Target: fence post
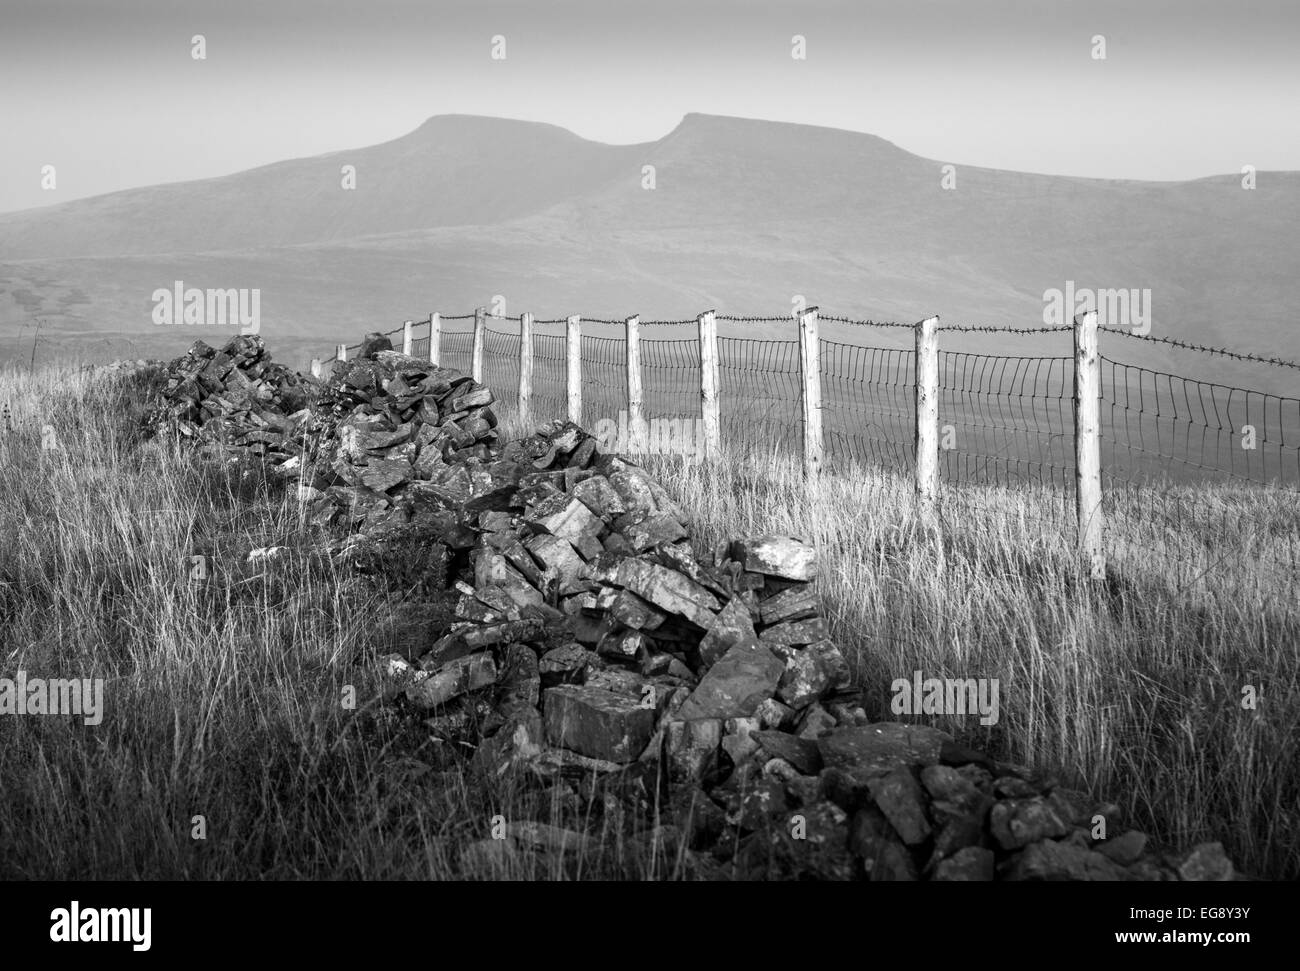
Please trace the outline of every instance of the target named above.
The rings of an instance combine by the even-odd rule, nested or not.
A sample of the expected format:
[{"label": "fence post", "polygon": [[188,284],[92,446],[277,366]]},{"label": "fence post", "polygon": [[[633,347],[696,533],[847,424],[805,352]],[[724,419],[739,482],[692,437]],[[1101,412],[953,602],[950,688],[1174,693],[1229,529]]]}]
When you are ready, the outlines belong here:
[{"label": "fence post", "polygon": [[313,377],[320,378],[322,373],[322,363],[320,358],[314,358],[311,362],[311,373]]},{"label": "fence post", "polygon": [[440,314],[436,312],[432,312],[430,316],[429,358],[429,362],[436,366],[440,366]]},{"label": "fence post", "polygon": [[1105,579],[1105,558],[1103,546],[1103,520],[1100,461],[1100,411],[1101,377],[1098,337],[1098,316],[1096,311],[1089,311],[1074,317],[1074,410],[1078,539],[1079,547],[1093,579]]},{"label": "fence post", "polygon": [[811,478],[818,477],[823,461],[822,407],[820,377],[820,349],[817,307],[803,311],[798,318],[799,332],[800,365],[802,380],[802,403],[805,474]]},{"label": "fence post", "polygon": [[698,317],[701,372],[701,408],[705,456],[715,460],[720,454],[720,433],[719,380],[716,319],[714,311],[708,311]]},{"label": "fence post", "polygon": [[521,422],[527,427],[531,422],[531,405],[533,366],[532,330],[533,322],[533,314],[523,313],[521,319],[518,401]]},{"label": "fence post", "polygon": [[340,343],[337,348],[336,356],[336,360],[345,361],[347,352],[345,344]]},{"label": "fence post", "polygon": [[938,482],[938,339],[937,334],[938,316],[931,316],[915,325],[915,435],[915,489],[921,515],[927,516],[933,511]]},{"label": "fence post", "polygon": [[580,315],[572,315],[567,318],[566,337],[567,371],[567,403],[569,420],[581,425],[582,415],[581,364],[581,348]]},{"label": "fence post", "polygon": [[639,315],[634,315],[625,319],[626,374],[628,406],[628,429],[629,441],[624,445],[630,454],[643,454],[648,450],[647,431],[643,414],[643,391],[639,344]]},{"label": "fence post", "polygon": [[475,382],[482,383],[483,356],[486,316],[484,307],[475,308],[474,317],[474,324],[471,365],[471,376]]},{"label": "fence post", "polygon": [[413,335],[412,328],[414,322],[410,320],[405,320],[403,327],[403,334],[402,353],[407,356],[410,356],[413,348]]}]

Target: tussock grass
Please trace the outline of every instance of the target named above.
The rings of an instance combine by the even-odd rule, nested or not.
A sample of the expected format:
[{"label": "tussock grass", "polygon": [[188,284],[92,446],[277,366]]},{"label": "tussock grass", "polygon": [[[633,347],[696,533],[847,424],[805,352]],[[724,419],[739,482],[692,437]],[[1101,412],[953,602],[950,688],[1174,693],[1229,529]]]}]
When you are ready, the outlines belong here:
[{"label": "tussock grass", "polygon": [[[1026,489],[946,487],[940,500],[938,530],[918,520],[908,479],[865,469],[809,484],[795,463],[775,456],[732,456],[719,467],[662,457],[648,463],[694,518],[697,542],[710,544],[744,532],[787,532],[813,540],[822,552],[819,590],[834,638],[852,657],[869,715],[890,720],[891,682],[921,669],[924,677],[999,678],[1001,712],[997,726],[981,727],[976,718],[921,718],[1001,757],[1037,767],[1120,805],[1129,821],[1170,845],[1220,839],[1247,872],[1276,878],[1300,874],[1300,585],[1300,513],[1293,493],[1267,489],[1153,490],[1111,510],[1107,542],[1114,555],[1106,584],[1085,579],[1073,550],[1073,521],[1058,495]],[[1241,707],[1247,684],[1261,698],[1255,710]]]},{"label": "tussock grass", "polygon": [[[151,378],[49,371],[0,374],[0,401],[11,400],[19,429],[0,438],[0,676],[105,678],[105,716],[98,727],[60,716],[0,718],[0,878],[560,878],[681,876],[683,862],[636,823],[621,824],[593,785],[482,784],[468,776],[461,756],[384,717],[366,724],[340,703],[347,685],[364,701],[376,688],[368,661],[390,648],[402,605],[331,563],[294,497],[248,465],[208,463],[172,443],[141,440],[137,430]],[[835,637],[850,655],[869,713],[890,719],[888,684],[920,668],[928,676],[1000,678],[1002,719],[992,728],[940,719],[941,726],[1006,758],[1040,767],[1120,804],[1135,823],[1170,844],[1219,838],[1247,871],[1272,878],[1300,875],[1300,616],[1293,564],[1299,528],[1295,506],[1269,491],[1214,493],[1201,504],[1255,526],[1214,545],[1185,513],[1116,513],[1111,540],[1124,550],[1113,582],[1099,589],[1080,578],[1057,496],[1029,491],[946,489],[937,530],[915,518],[908,482],[866,469],[809,486],[791,463],[771,454],[732,456],[718,467],[661,458],[648,462],[692,516],[698,545],[749,532],[788,532],[813,539],[822,548],[821,596]],[[489,835],[498,814],[511,823],[532,819],[596,833],[590,850],[567,857],[522,854],[461,864],[462,848]],[[249,549],[279,545],[287,552],[260,567],[243,564]],[[1261,693],[1257,712],[1239,706],[1246,683]],[[207,556],[208,582],[191,579],[193,555]],[[52,424],[60,449],[40,448],[44,423]],[[205,817],[207,839],[192,839],[196,816]],[[522,431],[507,412],[504,429]]]}]

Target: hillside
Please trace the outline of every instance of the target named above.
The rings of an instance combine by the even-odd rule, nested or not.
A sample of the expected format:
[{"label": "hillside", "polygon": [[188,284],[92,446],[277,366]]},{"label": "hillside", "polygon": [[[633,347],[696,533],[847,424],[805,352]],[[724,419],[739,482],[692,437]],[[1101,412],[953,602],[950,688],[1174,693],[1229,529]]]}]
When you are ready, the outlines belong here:
[{"label": "hillside", "polygon": [[[159,338],[180,347],[189,335],[162,333],[150,322],[150,293],[179,279],[198,287],[260,287],[264,336],[274,347],[326,346],[434,309],[457,313],[502,294],[508,313],[685,316],[713,307],[725,313],[783,314],[796,293],[838,313],[907,320],[938,312],[948,321],[1040,324],[1044,289],[1063,286],[1150,288],[1156,334],[1300,357],[1300,342],[1285,306],[1300,231],[1290,217],[1300,203],[1298,173],[1259,173],[1257,191],[1243,191],[1235,174],[1176,184],[1080,179],[990,170],[921,158],[872,135],[790,124],[691,114],[659,141],[635,146],[599,145],[547,124],[451,115],[432,118],[406,136],[371,147],[288,161],[217,179],[132,190],[0,217],[0,356],[30,353],[17,328],[44,314],[51,349],[80,346],[89,334],[138,340],[141,355]],[[357,166],[356,191],[338,188],[343,164]],[[942,166],[957,165],[956,189],[941,189]],[[642,189],[643,165],[656,166],[656,189]],[[1004,340],[981,349],[1019,347]]]}]

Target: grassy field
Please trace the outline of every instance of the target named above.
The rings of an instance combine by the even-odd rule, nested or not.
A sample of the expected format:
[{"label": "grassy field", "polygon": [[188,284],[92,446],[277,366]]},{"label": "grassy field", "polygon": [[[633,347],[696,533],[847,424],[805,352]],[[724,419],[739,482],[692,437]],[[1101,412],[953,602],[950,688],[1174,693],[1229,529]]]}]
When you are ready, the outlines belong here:
[{"label": "grassy field", "polygon": [[[0,878],[189,878],[674,877],[687,872],[682,857],[584,783],[482,785],[468,775],[463,758],[384,718],[360,717],[341,703],[348,684],[365,700],[375,689],[368,661],[410,635],[411,607],[334,566],[294,498],[252,466],[215,464],[137,434],[147,380],[50,371],[0,374],[0,401],[12,400],[18,430],[0,434],[0,676],[104,678],[106,711],[98,727],[61,717],[0,717]],[[648,462],[689,512],[700,544],[747,532],[789,532],[815,540],[822,551],[821,595],[837,641],[851,654],[869,714],[890,719],[888,683],[919,668],[928,676],[1001,678],[1001,719],[995,727],[939,721],[968,742],[1045,770],[1117,803],[1134,823],[1168,844],[1221,839],[1240,868],[1268,879],[1300,876],[1300,613],[1295,566],[1300,520],[1294,499],[1263,490],[1200,495],[1207,517],[1249,524],[1209,545],[1205,525],[1158,498],[1116,510],[1108,542],[1118,551],[1116,576],[1100,589],[1081,580],[1062,528],[1059,496],[992,489],[946,490],[937,533],[915,520],[907,481],[867,470],[809,486],[784,457],[750,453],[711,467],[661,457]],[[461,855],[467,846],[490,835],[496,816],[555,823],[594,834],[586,848],[571,854]],[[288,551],[262,568],[242,565],[247,551],[277,544]],[[190,578],[194,554],[213,564],[207,582]],[[44,423],[53,426],[59,449],[41,449]],[[1260,696],[1253,711],[1240,704],[1247,684]]]}]

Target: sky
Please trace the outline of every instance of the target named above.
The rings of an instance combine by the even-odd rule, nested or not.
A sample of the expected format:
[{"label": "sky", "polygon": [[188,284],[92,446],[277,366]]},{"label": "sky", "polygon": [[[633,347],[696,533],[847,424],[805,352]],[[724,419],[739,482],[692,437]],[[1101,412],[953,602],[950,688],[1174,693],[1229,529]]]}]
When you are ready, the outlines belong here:
[{"label": "sky", "polygon": [[[370,0],[345,4],[322,0],[0,0],[0,212],[47,205],[126,188],[222,175],[276,161],[369,145],[399,137],[437,113],[481,114],[550,122],[597,141],[627,144],[660,139],[690,111],[831,126],[876,134],[918,155],[958,164],[1087,177],[1177,181],[1255,168],[1300,170],[1300,5],[1293,0],[1071,2],[976,0],[653,0]],[[193,58],[193,36],[203,36],[207,58]],[[794,35],[804,37],[806,58],[792,57]],[[492,58],[497,36],[505,39],[505,59]]]}]

